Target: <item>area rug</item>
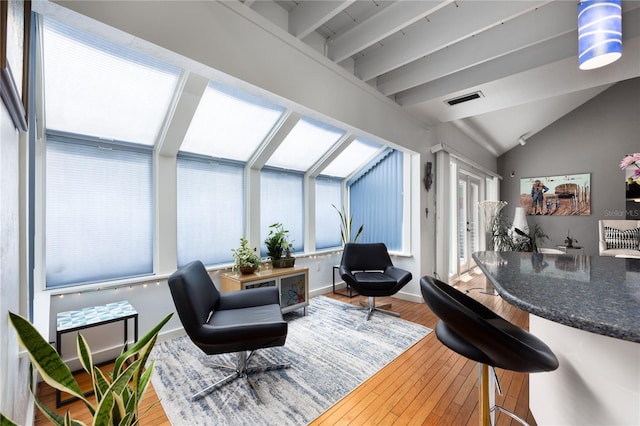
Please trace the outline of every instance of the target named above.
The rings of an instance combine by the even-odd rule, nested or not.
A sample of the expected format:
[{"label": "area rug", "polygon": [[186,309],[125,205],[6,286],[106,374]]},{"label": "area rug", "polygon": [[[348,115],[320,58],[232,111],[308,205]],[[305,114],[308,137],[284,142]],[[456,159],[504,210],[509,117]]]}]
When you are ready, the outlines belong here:
[{"label": "area rug", "polygon": [[238,380],[195,401],[191,401],[191,395],[223,377],[227,372],[211,367],[212,364],[234,364],[233,355],[207,356],[185,336],[157,344],[150,357],[157,361],[151,382],[172,425],[299,425],[307,424],[431,331],[427,328],[398,318],[382,314],[374,314],[369,322],[364,322],[364,312],[346,308],[351,305],[322,296],[311,298],[308,315],[303,316],[301,310],[284,315],[289,325],[286,346],[256,351],[250,365],[287,362],[292,364],[291,368],[252,375],[259,401],[253,397],[245,380]]}]

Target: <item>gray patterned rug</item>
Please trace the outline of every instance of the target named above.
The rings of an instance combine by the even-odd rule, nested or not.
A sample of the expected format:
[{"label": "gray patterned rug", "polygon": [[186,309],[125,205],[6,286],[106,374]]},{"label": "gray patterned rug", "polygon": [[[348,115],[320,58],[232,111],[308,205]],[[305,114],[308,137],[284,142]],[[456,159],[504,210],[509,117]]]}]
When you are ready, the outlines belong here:
[{"label": "gray patterned rug", "polygon": [[307,317],[302,315],[302,310],[286,314],[285,318],[289,323],[286,346],[255,351],[251,365],[270,363],[291,362],[292,368],[252,375],[261,402],[255,401],[244,380],[237,380],[195,402],[189,396],[225,375],[224,371],[209,367],[213,363],[234,363],[233,355],[206,356],[185,336],[155,345],[151,358],[157,360],[151,382],[172,425],[306,425],[432,330],[401,319],[382,314],[374,314],[369,322],[363,324],[364,312],[344,308],[349,305],[321,296],[311,299]]}]

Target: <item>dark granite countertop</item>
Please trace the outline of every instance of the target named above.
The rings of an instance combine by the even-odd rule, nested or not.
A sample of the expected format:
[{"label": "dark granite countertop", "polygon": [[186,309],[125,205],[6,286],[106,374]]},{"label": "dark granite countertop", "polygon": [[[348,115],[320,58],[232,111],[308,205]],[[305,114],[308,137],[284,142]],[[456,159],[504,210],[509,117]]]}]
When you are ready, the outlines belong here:
[{"label": "dark granite countertop", "polygon": [[628,259],[609,257],[563,254],[526,253],[522,252],[478,252],[473,254],[473,258],[504,300],[517,307],[540,317],[575,328],[624,340],[640,343],[640,259]]}]

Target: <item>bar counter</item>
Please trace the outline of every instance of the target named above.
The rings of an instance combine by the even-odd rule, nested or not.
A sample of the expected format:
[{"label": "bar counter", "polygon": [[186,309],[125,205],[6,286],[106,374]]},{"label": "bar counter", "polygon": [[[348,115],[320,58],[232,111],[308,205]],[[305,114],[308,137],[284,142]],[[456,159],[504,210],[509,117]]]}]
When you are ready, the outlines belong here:
[{"label": "bar counter", "polygon": [[530,374],[530,408],[539,425],[640,425],[640,259],[577,255],[512,252],[476,252],[473,257],[479,267],[504,300],[530,314],[529,330],[552,348],[561,363],[555,372]]}]

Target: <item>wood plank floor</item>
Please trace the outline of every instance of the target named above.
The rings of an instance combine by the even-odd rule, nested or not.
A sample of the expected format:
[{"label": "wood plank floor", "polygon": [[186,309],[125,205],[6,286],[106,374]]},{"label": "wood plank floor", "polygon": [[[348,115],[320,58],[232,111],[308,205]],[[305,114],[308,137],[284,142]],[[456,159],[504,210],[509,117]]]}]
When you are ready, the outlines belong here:
[{"label": "wood plank floor", "polygon": [[[312,422],[312,426],[341,425],[478,425],[478,399],[477,364],[464,358],[445,347],[438,340],[433,332],[424,338]],[[498,375],[504,394],[496,397],[496,403],[514,412],[532,425],[536,424],[529,410],[528,401],[528,378],[527,374],[498,370]],[[458,282],[455,286],[462,290],[469,290],[470,295],[519,327],[528,329],[528,314],[506,303],[499,297],[488,295],[480,292],[484,287],[484,275],[470,275],[468,280]],[[415,303],[393,298],[378,298],[377,304],[392,302],[392,310],[400,313],[402,318],[434,329],[438,319],[424,303]],[[140,425],[169,425],[161,405],[156,403],[141,419]],[[88,412],[82,403],[76,402],[57,410],[62,414],[69,408],[73,415],[86,423],[90,423]],[[50,407],[55,406],[55,395],[52,389],[46,385],[41,385],[39,391],[41,399]],[[141,405],[141,413],[149,407],[158,399],[151,385]],[[361,297],[348,298],[340,295],[327,294],[327,296],[350,303],[356,304],[365,299]],[[497,425],[519,424],[503,414],[497,414]],[[46,419],[38,412],[35,425],[47,424]]]}]

